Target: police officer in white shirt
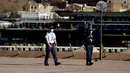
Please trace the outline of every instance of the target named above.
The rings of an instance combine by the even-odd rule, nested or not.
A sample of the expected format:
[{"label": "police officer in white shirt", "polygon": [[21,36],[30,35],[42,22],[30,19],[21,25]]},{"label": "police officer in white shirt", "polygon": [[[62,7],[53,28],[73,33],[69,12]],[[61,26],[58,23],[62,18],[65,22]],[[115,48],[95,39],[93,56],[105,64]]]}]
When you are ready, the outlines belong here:
[{"label": "police officer in white shirt", "polygon": [[61,64],[60,61],[59,63],[56,55],[56,50],[55,46],[57,46],[56,36],[54,32],[53,33],[54,30],[52,28],[50,31],[49,29],[49,33],[48,31],[45,37],[46,39],[46,54],[44,64],[45,66],[49,66],[48,61],[50,53],[51,52],[53,56],[55,66],[57,66]]}]

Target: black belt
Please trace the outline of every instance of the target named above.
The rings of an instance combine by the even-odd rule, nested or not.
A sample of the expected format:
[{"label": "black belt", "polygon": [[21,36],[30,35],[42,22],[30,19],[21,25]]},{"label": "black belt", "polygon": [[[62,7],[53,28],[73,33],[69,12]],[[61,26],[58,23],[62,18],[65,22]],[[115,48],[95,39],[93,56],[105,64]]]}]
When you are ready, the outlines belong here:
[{"label": "black belt", "polygon": [[49,43],[50,45],[54,45],[54,43]]}]

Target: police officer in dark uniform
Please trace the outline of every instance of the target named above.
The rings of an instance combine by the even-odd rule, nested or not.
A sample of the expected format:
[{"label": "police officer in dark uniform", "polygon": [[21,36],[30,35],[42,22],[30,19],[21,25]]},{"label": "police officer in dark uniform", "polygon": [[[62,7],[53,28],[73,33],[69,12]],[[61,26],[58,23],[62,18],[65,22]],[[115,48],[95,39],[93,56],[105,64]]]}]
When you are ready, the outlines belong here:
[{"label": "police officer in dark uniform", "polygon": [[86,65],[93,65],[92,59],[93,49],[93,39],[92,30],[93,32],[92,28],[92,24],[88,23],[85,22],[84,24],[80,24],[77,30],[79,32],[77,32],[79,36],[77,36],[81,39],[80,40],[84,41],[81,43],[85,46],[86,56]]},{"label": "police officer in dark uniform", "polygon": [[86,65],[93,65],[92,59],[93,49],[93,42],[92,37],[94,37],[90,35],[89,37],[88,35],[88,41],[85,45],[86,49]]},{"label": "police officer in dark uniform", "polygon": [[84,32],[85,30],[84,34],[85,32],[85,41],[86,55],[86,65],[93,65],[92,59],[93,49],[93,37],[92,32],[93,32],[92,28],[92,24],[85,24]]}]

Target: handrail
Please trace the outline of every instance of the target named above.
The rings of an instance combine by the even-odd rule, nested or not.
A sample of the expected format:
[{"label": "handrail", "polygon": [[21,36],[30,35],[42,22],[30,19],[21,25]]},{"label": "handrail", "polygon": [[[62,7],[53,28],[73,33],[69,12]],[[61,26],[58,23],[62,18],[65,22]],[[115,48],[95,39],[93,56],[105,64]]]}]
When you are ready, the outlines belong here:
[{"label": "handrail", "polygon": [[[128,47],[104,47],[104,49],[128,49]],[[100,47],[96,47],[94,48],[98,48]]]},{"label": "handrail", "polygon": [[[31,47],[36,48],[41,48],[41,46],[18,46],[16,47],[18,48],[33,48]],[[14,46],[0,46],[0,48],[4,48],[15,47],[17,46]]]},{"label": "handrail", "polygon": [[[42,46],[17,46],[17,49],[18,48],[42,48]],[[128,47],[104,47],[104,49],[128,49]],[[16,47],[16,46],[0,46],[0,48],[12,48],[10,47],[14,48]],[[58,46],[56,47],[60,49],[65,48],[70,48],[70,46]],[[72,50],[73,49],[77,48],[80,49],[81,46],[71,46]],[[98,49],[100,47],[94,47]],[[44,46],[44,48],[45,48],[45,47]]]}]

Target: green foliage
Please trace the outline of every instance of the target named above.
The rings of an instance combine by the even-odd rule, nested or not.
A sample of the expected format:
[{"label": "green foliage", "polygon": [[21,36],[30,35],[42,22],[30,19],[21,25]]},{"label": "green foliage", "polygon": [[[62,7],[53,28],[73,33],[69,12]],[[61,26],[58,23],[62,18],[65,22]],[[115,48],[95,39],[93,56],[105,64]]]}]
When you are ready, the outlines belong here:
[{"label": "green foliage", "polygon": [[21,16],[16,12],[11,12],[9,16],[9,18],[16,18]]},{"label": "green foliage", "polygon": [[28,11],[28,4],[25,4],[23,7],[23,11]]}]

